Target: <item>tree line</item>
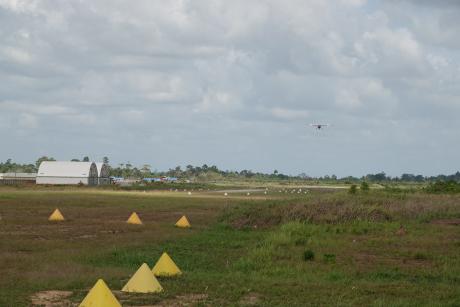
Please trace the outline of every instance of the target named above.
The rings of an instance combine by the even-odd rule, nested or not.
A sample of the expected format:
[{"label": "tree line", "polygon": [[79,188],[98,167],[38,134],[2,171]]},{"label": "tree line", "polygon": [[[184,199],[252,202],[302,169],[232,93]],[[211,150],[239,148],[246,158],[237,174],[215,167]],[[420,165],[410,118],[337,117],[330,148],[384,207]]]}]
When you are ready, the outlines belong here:
[{"label": "tree line", "polygon": [[[230,170],[222,170],[214,165],[209,166],[206,164],[199,166],[188,165],[184,168],[177,166],[164,171],[152,170],[151,165],[145,164],[137,167],[128,162],[119,164],[115,166],[111,166],[108,157],[104,157],[102,161],[110,166],[110,172],[111,176],[130,178],[136,178],[159,177],[163,176],[174,177],[181,179],[208,180],[231,179],[273,180],[298,180],[328,182],[347,183],[355,183],[363,181],[377,183],[405,182],[424,183],[422,182],[451,181],[460,182],[460,171],[450,175],[427,176],[411,174],[406,173],[395,177],[387,176],[385,172],[382,172],[359,177],[350,176],[339,178],[335,175],[329,175],[318,177],[313,177],[303,173],[294,176],[282,174],[276,169],[272,173],[254,172],[251,170],[244,169],[240,171]],[[24,164],[13,162],[12,159],[8,159],[4,162],[0,162],[0,173],[17,172],[33,173],[38,171],[40,163],[44,161],[55,161],[54,157],[42,156],[35,161],[35,163]],[[71,160],[77,162],[81,161],[86,162],[90,161],[90,157],[86,156],[81,159],[76,158]]]}]

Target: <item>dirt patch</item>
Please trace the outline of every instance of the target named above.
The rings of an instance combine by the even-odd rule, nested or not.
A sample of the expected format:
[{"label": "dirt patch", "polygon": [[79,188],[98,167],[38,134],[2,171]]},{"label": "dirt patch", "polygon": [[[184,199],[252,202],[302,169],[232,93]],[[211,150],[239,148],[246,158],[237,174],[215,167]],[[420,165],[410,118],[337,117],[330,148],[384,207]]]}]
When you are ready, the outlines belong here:
[{"label": "dirt patch", "polygon": [[242,217],[234,219],[234,220],[230,223],[233,228],[238,229],[250,228],[259,229],[266,229],[280,224],[281,220],[281,218],[277,216],[274,216],[270,217]]},{"label": "dirt patch", "polygon": [[360,271],[364,271],[375,270],[376,267],[383,266],[390,266],[394,268],[417,268],[415,269],[430,267],[432,266],[432,262],[428,259],[419,259],[411,258],[395,257],[381,256],[373,254],[367,253],[357,253],[353,255],[354,261]]},{"label": "dirt patch", "polygon": [[[198,305],[203,304],[208,297],[208,294],[192,294],[180,295],[170,299],[166,299],[158,303],[150,305],[141,305],[137,302],[133,301],[133,299],[138,299],[143,297],[139,293],[133,296],[129,293],[124,292],[120,291],[112,291],[119,301],[123,306],[149,307],[177,307],[194,306]],[[146,294],[146,299],[148,299],[148,294]]]},{"label": "dirt patch", "polygon": [[95,235],[90,234],[86,234],[84,235],[80,235],[75,237],[75,239],[87,239],[94,238],[97,236]]},{"label": "dirt patch", "polygon": [[352,255],[354,261],[359,268],[362,269],[366,270],[375,266],[375,265],[379,260],[379,259],[376,255],[368,253],[357,253]]},{"label": "dirt patch", "polygon": [[52,307],[77,306],[78,304],[70,302],[68,299],[73,293],[70,291],[65,291],[52,290],[48,291],[44,291],[38,292],[31,296],[31,305],[34,306]]},{"label": "dirt patch", "polygon": [[165,300],[155,305],[149,306],[143,306],[146,307],[175,307],[190,306],[194,306],[200,303],[202,303],[207,299],[208,295],[206,294],[189,294],[185,295],[176,296],[176,297],[177,298]]},{"label": "dirt patch", "polygon": [[397,230],[395,234],[399,236],[402,236],[407,234],[407,230],[401,225],[399,229]]},{"label": "dirt patch", "polygon": [[460,219],[438,219],[440,220],[435,220],[431,221],[432,224],[445,225],[451,225],[456,226],[460,225]]},{"label": "dirt patch", "polygon": [[260,294],[253,292],[251,292],[242,297],[239,303],[241,305],[247,306],[251,306],[259,304],[261,301]]}]

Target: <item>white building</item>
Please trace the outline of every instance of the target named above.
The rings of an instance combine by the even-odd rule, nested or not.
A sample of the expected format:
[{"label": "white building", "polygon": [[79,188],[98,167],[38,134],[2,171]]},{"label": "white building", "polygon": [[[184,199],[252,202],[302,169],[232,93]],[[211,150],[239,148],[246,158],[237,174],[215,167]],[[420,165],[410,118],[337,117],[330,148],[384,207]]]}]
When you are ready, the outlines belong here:
[{"label": "white building", "polygon": [[11,172],[7,173],[0,173],[0,179],[4,179],[4,180],[8,179],[27,180],[35,180],[37,174],[36,173],[32,173],[14,172]]},{"label": "white building", "polygon": [[94,185],[98,185],[98,170],[96,164],[93,162],[80,162],[58,161],[45,161],[40,164],[36,179],[36,184],[77,185],[75,184]]},{"label": "white building", "polygon": [[98,184],[101,185],[105,185],[110,183],[109,174],[109,166],[106,164],[99,162],[95,164],[96,165],[98,173]]},{"label": "white building", "polygon": [[35,183],[37,173],[25,173],[15,172],[11,172],[9,173],[0,173],[0,184],[16,184],[31,183]]}]

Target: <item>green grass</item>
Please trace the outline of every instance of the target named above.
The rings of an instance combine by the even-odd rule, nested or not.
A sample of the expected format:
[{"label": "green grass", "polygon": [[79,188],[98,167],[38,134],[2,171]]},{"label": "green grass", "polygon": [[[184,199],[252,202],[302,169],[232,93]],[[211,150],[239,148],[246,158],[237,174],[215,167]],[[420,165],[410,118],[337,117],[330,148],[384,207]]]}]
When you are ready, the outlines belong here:
[{"label": "green grass", "polygon": [[[460,196],[448,195],[401,194],[381,191],[350,195],[346,192],[314,192],[307,197],[295,195],[250,198],[241,196],[229,197],[196,194],[192,197],[170,193],[114,192],[85,190],[26,190],[2,189],[0,196],[0,306],[29,306],[32,293],[47,290],[72,290],[71,302],[80,302],[98,278],[103,278],[125,305],[172,304],[180,299],[204,305],[310,306],[458,306],[460,302],[460,247],[459,226],[429,222],[434,219],[460,218]],[[128,295],[117,292],[143,262],[153,265],[163,251],[167,251],[184,273],[181,277],[159,280],[166,292],[152,295]],[[59,224],[49,223],[45,218],[58,206],[68,220]],[[127,226],[124,222],[132,211],[137,211],[144,222],[143,226]],[[172,224],[183,214],[187,214],[193,227],[189,229],[177,229]],[[306,251],[314,255],[306,260]],[[397,233],[402,225],[404,234]]]}]

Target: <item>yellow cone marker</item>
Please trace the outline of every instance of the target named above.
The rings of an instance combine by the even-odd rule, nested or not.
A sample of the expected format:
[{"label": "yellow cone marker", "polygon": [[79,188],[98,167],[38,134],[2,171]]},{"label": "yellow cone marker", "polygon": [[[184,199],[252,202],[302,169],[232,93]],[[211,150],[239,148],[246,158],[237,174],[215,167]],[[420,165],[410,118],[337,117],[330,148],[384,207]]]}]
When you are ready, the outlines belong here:
[{"label": "yellow cone marker", "polygon": [[156,292],[160,292],[164,290],[146,263],[143,263],[139,269],[136,272],[122,289],[122,291],[126,292],[145,293]]},{"label": "yellow cone marker", "polygon": [[170,257],[166,252],[164,252],[155,265],[152,270],[155,276],[169,277],[172,276],[181,275],[182,273],[181,271]]},{"label": "yellow cone marker", "polygon": [[182,228],[186,228],[191,227],[191,226],[187,218],[185,217],[187,216],[183,216],[176,222],[175,226]]},{"label": "yellow cone marker", "polygon": [[55,211],[49,216],[48,220],[51,221],[63,221],[65,220],[63,216],[59,210],[60,209],[55,209]]},{"label": "yellow cone marker", "polygon": [[121,307],[121,305],[106,284],[102,279],[99,279],[78,307]]},{"label": "yellow cone marker", "polygon": [[127,223],[132,224],[142,225],[142,222],[136,212],[133,212],[127,221]]}]

